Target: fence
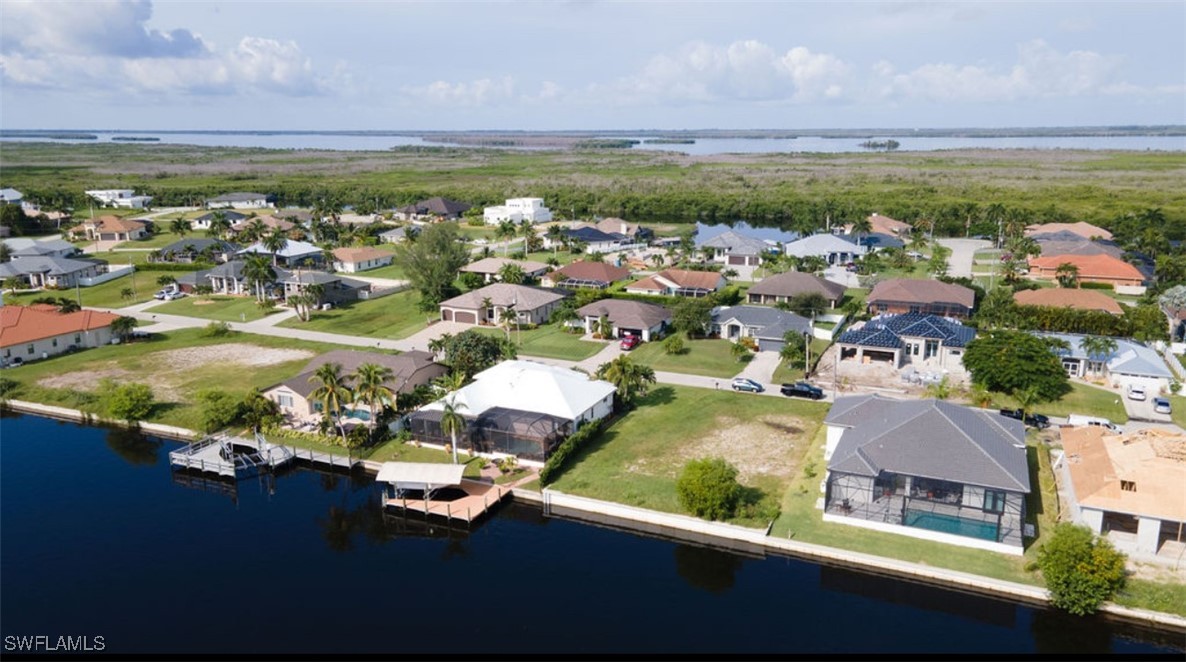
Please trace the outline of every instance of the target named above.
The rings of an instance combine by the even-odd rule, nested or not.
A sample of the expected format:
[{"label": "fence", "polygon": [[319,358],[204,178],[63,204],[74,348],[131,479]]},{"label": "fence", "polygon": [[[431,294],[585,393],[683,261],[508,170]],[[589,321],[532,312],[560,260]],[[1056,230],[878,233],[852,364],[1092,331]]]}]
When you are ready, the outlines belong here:
[{"label": "fence", "polygon": [[134,269],[134,265],[117,265],[119,266],[108,265],[107,272],[97,276],[80,278],[79,282],[82,286],[87,287],[103,283],[131,274]]},{"label": "fence", "polygon": [[394,294],[408,289],[409,285],[405,284],[404,285],[385,287],[373,287],[369,290],[360,290],[357,297],[361,300],[370,300]]}]

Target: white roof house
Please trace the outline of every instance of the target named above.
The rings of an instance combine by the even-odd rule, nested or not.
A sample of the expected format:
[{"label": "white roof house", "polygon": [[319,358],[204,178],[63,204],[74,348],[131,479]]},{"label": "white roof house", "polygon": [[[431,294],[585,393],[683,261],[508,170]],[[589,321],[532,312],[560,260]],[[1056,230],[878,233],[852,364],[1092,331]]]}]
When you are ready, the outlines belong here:
[{"label": "white roof house", "polygon": [[[279,257],[288,260],[295,260],[305,257],[314,257],[319,259],[324,256],[324,251],[317,246],[306,242],[295,240],[287,240],[285,246],[274,254]],[[274,255],[261,242],[257,242],[237,252],[240,254],[255,253],[266,255]]]},{"label": "white roof house", "polygon": [[791,256],[800,257],[817,256],[823,258],[830,264],[834,264],[848,262],[858,256],[864,255],[867,251],[867,247],[827,233],[811,235],[788,243],[784,247],[784,253]]},{"label": "white roof house", "polygon": [[2,188],[0,191],[0,203],[13,204],[21,203],[24,195],[19,191],[12,188]]},{"label": "white roof house", "polygon": [[144,208],[149,206],[153,196],[141,195],[136,195],[133,189],[112,189],[108,190],[91,190],[85,191],[86,194],[102,204],[125,208]]},{"label": "white roof house", "polygon": [[544,223],[552,220],[552,212],[545,206],[542,198],[516,198],[507,200],[504,205],[493,206],[484,208],[484,219],[487,224],[496,225],[508,220],[517,223],[527,219],[533,223]]},{"label": "white roof house", "polygon": [[508,360],[475,375],[475,381],[447,397],[424,406],[421,410],[434,411],[443,410],[446,401],[452,398],[459,413],[467,417],[477,416],[493,407],[545,414],[573,422],[575,428],[582,422],[597,420],[611,413],[615,385],[603,380],[593,380],[583,373],[572,370],[524,360]]}]

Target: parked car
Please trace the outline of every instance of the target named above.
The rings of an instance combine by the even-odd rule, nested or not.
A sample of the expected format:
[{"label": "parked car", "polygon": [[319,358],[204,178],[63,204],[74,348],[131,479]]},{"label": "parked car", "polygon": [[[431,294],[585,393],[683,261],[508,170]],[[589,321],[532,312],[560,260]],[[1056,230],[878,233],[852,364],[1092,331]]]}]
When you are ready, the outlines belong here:
[{"label": "parked car", "polygon": [[1024,424],[1040,429],[1044,429],[1050,426],[1049,418],[1045,415],[1034,413],[1026,415],[1023,420],[1023,410],[1019,409],[1002,409],[998,412],[1004,416],[1018,420],[1022,420]]},{"label": "parked car", "polygon": [[1171,414],[1171,409],[1170,402],[1167,398],[1161,397],[1153,397],[1154,410],[1156,413]]},{"label": "parked car", "polygon": [[621,338],[620,349],[624,351],[629,351],[641,344],[642,338],[636,335],[626,335]]},{"label": "parked car", "polygon": [[780,392],[784,395],[790,397],[802,397],[817,400],[824,398],[824,393],[821,389],[803,381],[792,383],[785,383],[781,385]]},{"label": "parked car", "polygon": [[1145,387],[1141,385],[1137,385],[1133,384],[1128,386],[1127,392],[1127,396],[1130,400],[1139,401],[1143,401],[1147,398]]},{"label": "parked car", "polygon": [[1068,424],[1074,426],[1089,425],[1103,427],[1114,433],[1119,434],[1123,433],[1123,428],[1116,425],[1106,418],[1074,414],[1068,415]]},{"label": "parked car", "polygon": [[170,284],[165,287],[153,295],[155,299],[168,301],[174,298],[177,298],[183,294],[180,289],[176,284]]},{"label": "parked car", "polygon": [[19,357],[13,357],[9,359],[5,362],[0,367],[9,368],[13,368],[21,366],[24,363],[23,358]]},{"label": "parked car", "polygon": [[764,391],[764,387],[760,383],[748,378],[737,377],[732,380],[731,386],[734,391],[746,391],[760,393]]}]

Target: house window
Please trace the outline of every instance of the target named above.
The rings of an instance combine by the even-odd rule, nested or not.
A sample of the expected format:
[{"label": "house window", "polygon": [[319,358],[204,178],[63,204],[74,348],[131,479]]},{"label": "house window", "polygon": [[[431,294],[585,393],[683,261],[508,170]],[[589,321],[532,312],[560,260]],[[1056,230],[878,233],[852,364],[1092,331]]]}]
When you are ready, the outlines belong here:
[{"label": "house window", "polygon": [[920,313],[921,311],[921,306],[919,305],[910,305],[909,308],[909,312],[912,313]]},{"label": "house window", "polygon": [[291,408],[293,405],[293,400],[292,396],[288,395],[277,395],[277,402],[280,406],[285,407]]},{"label": "house window", "polygon": [[27,354],[29,355],[33,355],[35,351],[35,348],[33,344],[29,344],[28,346],[27,344]]},{"label": "house window", "polygon": [[81,342],[81,334],[75,334],[74,339],[74,343],[76,344],[80,344]]},{"label": "house window", "polygon": [[878,312],[886,312],[888,309],[888,305],[884,303],[878,303],[876,309],[877,307]]},{"label": "house window", "polygon": [[984,512],[1003,513],[1005,506],[1006,497],[1004,491],[990,490],[986,490],[984,498]]},{"label": "house window", "polygon": [[321,402],[314,402],[312,407],[313,411],[317,412],[321,412],[323,411],[323,407]]},{"label": "house window", "polygon": [[57,338],[53,338],[52,341],[52,347],[56,347],[58,346],[58,342]]},{"label": "house window", "polygon": [[1136,486],[1135,481],[1121,480],[1121,491],[1136,492]]}]

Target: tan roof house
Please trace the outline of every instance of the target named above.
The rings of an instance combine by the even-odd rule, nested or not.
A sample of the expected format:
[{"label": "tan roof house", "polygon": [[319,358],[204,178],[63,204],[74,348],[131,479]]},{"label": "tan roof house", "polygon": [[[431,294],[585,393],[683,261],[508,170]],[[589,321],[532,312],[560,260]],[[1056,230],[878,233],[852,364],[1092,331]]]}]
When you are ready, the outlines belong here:
[{"label": "tan roof house", "polygon": [[554,290],[528,286],[503,283],[494,283],[441,302],[439,308],[442,320],[470,324],[499,324],[505,311],[512,308],[519,323],[538,324],[546,323],[554,310],[558,308],[565,296]]},{"label": "tan roof house", "polygon": [[81,225],[87,239],[93,241],[129,241],[143,238],[148,235],[148,222],[139,220],[126,219],[110,215],[105,215],[97,218],[84,221]]},{"label": "tan roof house", "polygon": [[792,298],[806,294],[820,294],[828,301],[830,307],[835,308],[844,295],[846,288],[842,285],[805,272],[788,271],[770,276],[753,285],[748,291],[748,303],[771,305],[788,301]]},{"label": "tan roof house", "polygon": [[1017,305],[1069,308],[1078,310],[1106,312],[1113,315],[1123,315],[1123,310],[1120,304],[1114,299],[1099,291],[1073,288],[1042,288],[1044,289],[1018,291],[1014,295],[1014,300]]},{"label": "tan roof house", "polygon": [[916,313],[931,314],[945,317],[968,318],[974,309],[975,295],[973,290],[959,285],[926,279],[888,279],[877,283],[867,298],[868,309],[873,314],[893,314]]},{"label": "tan roof house", "polygon": [[1086,222],[1076,222],[1074,223],[1051,223],[1028,225],[1025,231],[1025,236],[1031,236],[1043,234],[1052,234],[1064,231],[1072,232],[1086,239],[1100,238],[1107,240],[1112,240],[1112,233],[1102,228]]},{"label": "tan roof house", "polygon": [[354,273],[384,266],[391,264],[393,259],[392,253],[373,247],[348,247],[346,248],[337,248],[332,251],[333,257],[333,265],[335,270],[350,273]]},{"label": "tan roof house", "polygon": [[604,289],[616,282],[630,278],[631,270],[605,262],[594,262],[581,260],[573,262],[544,276],[543,284],[547,286],[571,288],[578,287],[587,287],[599,289]]},{"label": "tan roof house", "polygon": [[671,320],[671,312],[663,306],[643,302],[621,299],[604,299],[590,303],[578,309],[577,314],[584,324],[586,333],[594,333],[602,317],[606,318],[613,327],[612,337],[618,338],[624,335],[633,335],[640,336],[644,342],[648,342],[662,333]]},{"label": "tan roof house", "polygon": [[718,271],[697,271],[672,268],[664,270],[628,285],[625,289],[630,293],[673,296],[703,297],[724,287],[726,280]]},{"label": "tan roof house", "polygon": [[[871,232],[876,233],[884,234],[897,237],[902,237],[910,235],[912,228],[910,224],[876,213],[872,213],[868,218],[871,225]],[[853,224],[846,224],[844,228],[846,234],[853,234]]]},{"label": "tan roof house", "polygon": [[487,284],[501,279],[500,272],[508,264],[514,264],[520,267],[529,278],[538,279],[548,272],[549,265],[540,262],[525,260],[519,260],[497,257],[486,257],[462,267],[460,271],[482,275]]},{"label": "tan roof house", "polygon": [[1107,283],[1116,286],[1142,287],[1146,278],[1136,267],[1111,255],[1099,254],[1095,255],[1053,255],[1029,258],[1029,276],[1035,279],[1056,280],[1059,267],[1064,264],[1074,265],[1078,270],[1078,281],[1083,282]]}]

